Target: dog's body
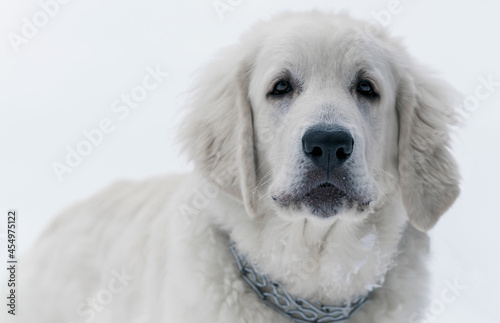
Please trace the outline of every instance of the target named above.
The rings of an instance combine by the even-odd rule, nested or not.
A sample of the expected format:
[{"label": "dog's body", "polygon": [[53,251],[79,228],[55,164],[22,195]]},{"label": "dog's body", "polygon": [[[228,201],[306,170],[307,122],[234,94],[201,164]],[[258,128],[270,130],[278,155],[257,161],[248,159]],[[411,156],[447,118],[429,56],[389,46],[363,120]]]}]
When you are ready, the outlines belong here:
[{"label": "dog's body", "polygon": [[[227,228],[234,223],[219,224],[223,217],[233,217],[235,222],[245,221],[244,208],[221,194],[215,198],[207,183],[199,184],[199,179],[185,175],[160,178],[138,183],[123,183],[115,184],[102,193],[69,209],[48,228],[33,253],[20,263],[22,278],[19,315],[21,322],[134,322],[291,322],[265,305],[242,280],[235,262],[229,251]],[[427,253],[427,236],[409,227],[399,248],[395,267],[389,271],[381,288],[376,289],[368,302],[349,322],[404,322],[425,304],[425,257]],[[340,268],[344,259],[350,259],[348,250],[365,248],[352,239],[345,241],[345,236],[332,237],[328,259],[317,258],[313,253],[289,269],[297,271],[288,273],[289,281],[296,284],[303,280],[305,284],[317,284],[317,270],[327,268],[340,278],[338,282],[348,289],[351,282],[342,280],[351,270]],[[303,234],[304,222],[281,228],[296,234],[289,234],[290,241],[296,240],[298,245],[318,239]],[[179,205],[194,208],[209,201],[205,210],[191,216],[171,216],[178,213]],[[284,257],[296,257],[294,250],[280,250]],[[366,277],[368,283],[374,283],[380,278],[375,273]],[[332,262],[332,267],[316,264],[313,259]],[[109,303],[105,291],[111,291],[112,299]],[[334,256],[338,251],[342,256],[337,261]],[[333,297],[330,302],[335,303],[339,297]]]},{"label": "dog's body", "polygon": [[[372,291],[370,299],[348,322],[415,322],[426,303],[426,281],[425,258],[428,251],[427,235],[421,232],[432,227],[458,195],[456,166],[448,150],[448,125],[453,122],[451,103],[446,95],[447,86],[418,70],[401,47],[384,35],[365,35],[360,24],[347,17],[309,13],[284,16],[259,26],[206,70],[194,95],[190,112],[180,132],[185,150],[195,164],[195,174],[154,179],[140,183],[121,183],[69,210],[52,224],[33,251],[21,264],[25,274],[20,295],[23,322],[254,322],[291,322],[287,318],[265,305],[241,277],[229,248],[230,236],[241,253],[272,279],[278,281],[294,296],[336,306]],[[273,31],[285,31],[281,37]]]}]

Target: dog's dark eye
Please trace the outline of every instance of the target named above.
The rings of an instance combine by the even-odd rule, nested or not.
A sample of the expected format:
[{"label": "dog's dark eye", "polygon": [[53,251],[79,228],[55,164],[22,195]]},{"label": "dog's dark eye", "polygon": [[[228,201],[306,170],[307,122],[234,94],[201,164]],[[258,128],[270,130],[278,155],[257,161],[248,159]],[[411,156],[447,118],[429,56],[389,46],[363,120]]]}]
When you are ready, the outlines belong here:
[{"label": "dog's dark eye", "polygon": [[361,80],[357,85],[357,92],[365,96],[374,98],[377,94],[375,93],[373,85],[368,81],[366,80]]},{"label": "dog's dark eye", "polygon": [[290,83],[288,81],[284,80],[279,80],[275,85],[271,93],[271,95],[276,95],[274,96],[283,95],[289,93],[291,90],[292,92],[292,87]]}]

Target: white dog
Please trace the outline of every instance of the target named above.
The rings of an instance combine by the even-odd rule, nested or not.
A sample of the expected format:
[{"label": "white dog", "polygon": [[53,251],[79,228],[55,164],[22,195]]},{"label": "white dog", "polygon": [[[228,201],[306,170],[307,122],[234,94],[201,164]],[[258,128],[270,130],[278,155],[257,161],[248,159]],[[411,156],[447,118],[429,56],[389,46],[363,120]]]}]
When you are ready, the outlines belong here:
[{"label": "white dog", "polygon": [[431,228],[459,195],[457,168],[449,150],[449,128],[454,122],[454,91],[414,61],[397,41],[382,33],[367,33],[364,24],[347,16],[312,12],[283,15],[257,25],[236,45],[224,50],[204,71],[194,91],[179,135],[184,150],[196,166],[193,174],[114,184],[102,193],[71,208],[55,220],[20,265],[19,315],[12,321],[33,323],[126,322],[340,322],[417,322],[426,305],[428,236],[423,232]]}]

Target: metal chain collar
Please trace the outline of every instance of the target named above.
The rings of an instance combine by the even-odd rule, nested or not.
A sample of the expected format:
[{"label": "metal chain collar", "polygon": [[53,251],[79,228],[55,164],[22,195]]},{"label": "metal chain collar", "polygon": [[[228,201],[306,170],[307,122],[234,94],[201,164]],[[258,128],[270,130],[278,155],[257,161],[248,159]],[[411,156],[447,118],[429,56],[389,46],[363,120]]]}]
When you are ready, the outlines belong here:
[{"label": "metal chain collar", "polygon": [[324,305],[318,302],[312,303],[302,298],[294,298],[287,292],[279,282],[271,281],[266,275],[258,273],[253,266],[246,258],[237,252],[235,242],[230,239],[230,249],[236,261],[242,277],[261,299],[264,303],[291,320],[302,323],[326,323],[343,322],[347,320],[366,303],[369,298],[371,293],[359,297],[351,302],[346,302],[339,306],[334,306]]}]

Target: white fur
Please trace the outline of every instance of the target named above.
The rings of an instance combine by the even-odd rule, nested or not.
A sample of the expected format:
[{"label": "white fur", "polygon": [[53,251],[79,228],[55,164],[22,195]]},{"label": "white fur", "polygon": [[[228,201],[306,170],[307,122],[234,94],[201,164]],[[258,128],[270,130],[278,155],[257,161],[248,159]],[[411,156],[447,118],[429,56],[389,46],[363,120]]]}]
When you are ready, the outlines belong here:
[{"label": "white fur", "polygon": [[[56,219],[21,263],[20,322],[83,322],[91,316],[80,316],[81,305],[107,287],[115,271],[124,270],[134,278],[91,318],[93,322],[290,322],[264,304],[241,278],[228,247],[229,234],[244,254],[274,280],[280,281],[291,294],[332,305],[373,290],[372,298],[348,322],[408,322],[426,303],[427,275],[424,262],[428,251],[428,235],[418,230],[428,230],[454,201],[458,193],[458,172],[448,149],[448,128],[454,121],[449,88],[415,63],[399,44],[385,34],[371,35],[366,33],[363,24],[346,16],[312,13],[286,14],[256,26],[236,45],[223,51],[202,73],[179,136],[196,167],[193,174],[151,179],[137,183],[118,183],[96,196],[75,206]],[[287,208],[273,201],[270,195],[300,190],[302,178],[300,138],[307,128],[321,122],[342,125],[352,132],[356,144],[348,179],[353,190],[370,196],[373,200],[367,209],[346,208],[336,216],[320,219],[308,213],[307,208]],[[276,72],[284,68],[291,70],[304,80],[302,92],[293,94],[286,103],[266,99],[267,88]],[[363,102],[348,89],[349,79],[360,69],[366,69],[375,79],[382,96],[378,102]]]}]

